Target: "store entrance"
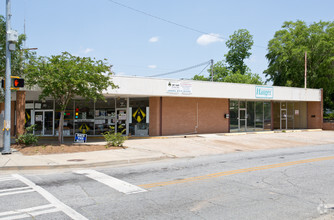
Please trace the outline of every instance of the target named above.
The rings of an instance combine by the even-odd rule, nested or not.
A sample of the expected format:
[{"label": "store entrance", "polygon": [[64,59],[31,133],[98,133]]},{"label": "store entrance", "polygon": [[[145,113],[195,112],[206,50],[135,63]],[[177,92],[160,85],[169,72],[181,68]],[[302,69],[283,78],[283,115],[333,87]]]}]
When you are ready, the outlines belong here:
[{"label": "store entrance", "polygon": [[54,135],[54,111],[52,110],[35,110],[32,119],[33,119],[32,124],[35,124],[36,126],[34,130],[34,134],[37,135],[46,136],[50,136]]}]

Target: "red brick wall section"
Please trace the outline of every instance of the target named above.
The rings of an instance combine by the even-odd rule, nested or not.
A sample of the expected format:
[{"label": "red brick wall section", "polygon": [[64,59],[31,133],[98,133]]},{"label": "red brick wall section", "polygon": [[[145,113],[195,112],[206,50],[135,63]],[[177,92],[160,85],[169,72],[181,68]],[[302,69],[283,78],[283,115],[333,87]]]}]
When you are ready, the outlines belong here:
[{"label": "red brick wall section", "polygon": [[190,134],[199,133],[219,133],[228,132],[228,119],[224,118],[224,114],[229,113],[228,99],[218,99],[196,98],[183,98],[167,97],[163,97],[162,102],[162,135]]},{"label": "red brick wall section", "polygon": [[334,130],[334,122],[324,122],[323,125],[323,130]]},{"label": "red brick wall section", "polygon": [[157,136],[161,135],[160,132],[160,97],[150,97],[149,100],[149,135],[152,136]]},{"label": "red brick wall section", "polygon": [[312,129],[322,129],[323,120],[322,119],[322,107],[321,102],[308,102],[307,105],[307,128]]},{"label": "red brick wall section", "polygon": [[19,135],[24,133],[25,117],[25,98],[26,94],[25,91],[17,91],[16,98],[16,135]]}]

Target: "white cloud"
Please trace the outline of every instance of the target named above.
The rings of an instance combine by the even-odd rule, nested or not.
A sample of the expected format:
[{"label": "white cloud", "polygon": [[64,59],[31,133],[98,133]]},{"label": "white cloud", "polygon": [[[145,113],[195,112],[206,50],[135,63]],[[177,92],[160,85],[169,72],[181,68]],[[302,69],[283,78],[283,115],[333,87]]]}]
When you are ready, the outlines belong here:
[{"label": "white cloud", "polygon": [[151,37],[149,40],[149,42],[154,43],[159,41],[159,37]]},{"label": "white cloud", "polygon": [[85,54],[87,54],[95,50],[91,48],[87,48],[82,52]]},{"label": "white cloud", "polygon": [[199,37],[196,42],[200,45],[203,46],[210,45],[208,44],[219,42],[223,42],[223,39],[221,39],[219,34],[211,33],[209,34],[204,34]]},{"label": "white cloud", "polygon": [[148,68],[153,69],[157,68],[157,66],[155,65],[148,65]]}]

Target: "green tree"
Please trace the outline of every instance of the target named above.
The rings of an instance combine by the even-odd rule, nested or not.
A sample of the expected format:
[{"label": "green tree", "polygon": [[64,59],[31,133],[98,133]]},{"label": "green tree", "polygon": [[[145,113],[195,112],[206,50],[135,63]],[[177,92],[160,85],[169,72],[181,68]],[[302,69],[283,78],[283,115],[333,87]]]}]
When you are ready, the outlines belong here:
[{"label": "green tree", "polygon": [[264,71],[268,81],[273,81],[273,85],[282,86],[304,87],[304,72],[305,52],[307,52],[307,88],[323,88],[324,96],[324,102],[325,108],[334,108],[333,99],[334,101],[334,22],[322,22],[322,21],[308,25],[302,21],[298,21],[294,22],[291,21],[283,23],[282,29],[276,32],[273,39],[268,42],[268,52],[266,56],[269,62],[268,69]]},{"label": "green tree", "polygon": [[61,112],[58,133],[59,133],[58,140],[60,144],[63,143],[63,131],[64,113],[68,103],[72,99],[76,96],[80,96],[89,99],[95,100],[100,99],[104,100],[103,91],[110,87],[114,89],[114,88],[118,87],[112,82],[111,77],[112,73],[110,69],[112,67],[106,63],[106,60],[95,60],[88,57],[81,57],[73,56],[67,52],[63,52],[62,54],[49,57],[40,57],[36,59],[31,59],[25,70],[25,74],[27,85],[33,86],[37,85],[42,90],[39,98],[43,99],[47,97],[52,97],[60,107]]},{"label": "green tree", "polygon": [[[28,59],[34,56],[34,53],[28,51],[23,49],[23,43],[26,39],[26,35],[22,34],[18,36],[18,41],[16,44],[16,50],[11,52],[11,75],[16,76],[22,76],[23,71],[25,62]],[[4,16],[0,15],[0,77],[5,77],[6,65],[6,22]],[[4,95],[1,91],[0,96],[0,100],[3,101]]]},{"label": "green tree", "polygon": [[[247,68],[245,74],[241,74],[238,70],[237,72],[233,72],[227,67],[223,61],[219,61],[213,65],[213,81],[218,82],[242,83],[247,84],[255,84],[262,85],[263,83],[259,75],[251,73],[249,68]],[[195,75],[193,79],[196,80],[206,81],[210,81],[211,79],[211,75],[207,77],[200,75]],[[211,69],[212,68],[208,69],[208,72],[211,73]]]},{"label": "green tree", "polygon": [[235,30],[234,34],[229,36],[229,40],[226,41],[226,45],[229,49],[228,53],[225,55],[226,61],[229,66],[229,67],[235,74],[238,70],[240,74],[244,74],[246,73],[247,67],[245,63],[244,64],[244,60],[250,57],[251,53],[250,51],[253,45],[253,37],[249,32],[248,30],[244,29],[240,29],[236,31]]}]

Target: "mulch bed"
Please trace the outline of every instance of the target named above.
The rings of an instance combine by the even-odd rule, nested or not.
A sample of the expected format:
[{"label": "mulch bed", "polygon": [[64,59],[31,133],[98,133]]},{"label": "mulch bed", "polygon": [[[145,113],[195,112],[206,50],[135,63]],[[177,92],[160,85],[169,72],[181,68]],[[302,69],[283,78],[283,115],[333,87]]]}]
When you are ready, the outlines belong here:
[{"label": "mulch bed", "polygon": [[24,155],[35,155],[56,154],[66,153],[85,152],[96,151],[107,150],[124,149],[127,147],[106,147],[106,145],[88,145],[84,144],[84,145],[77,144],[65,145],[67,144],[57,145],[48,145],[28,146],[20,145],[14,144],[16,145],[11,145],[11,148],[13,148],[17,150],[23,154]]}]

